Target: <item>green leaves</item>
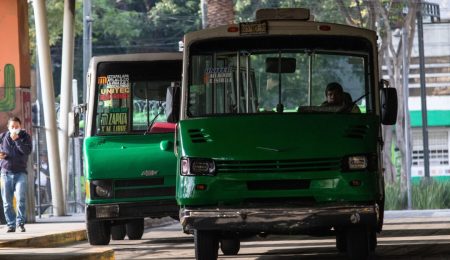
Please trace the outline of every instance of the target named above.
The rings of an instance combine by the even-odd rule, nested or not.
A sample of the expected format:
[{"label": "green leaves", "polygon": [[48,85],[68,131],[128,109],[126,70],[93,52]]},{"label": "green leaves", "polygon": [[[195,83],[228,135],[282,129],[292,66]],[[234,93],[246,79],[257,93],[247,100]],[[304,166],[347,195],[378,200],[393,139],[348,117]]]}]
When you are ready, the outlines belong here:
[{"label": "green leaves", "polygon": [[[447,180],[433,180],[429,182],[423,181],[419,183],[412,183],[411,193],[412,207],[414,209],[444,209],[450,207],[450,182]],[[386,210],[399,210],[407,208],[407,199],[406,194],[402,193],[400,187],[400,183],[386,184],[386,197],[385,206]]]},{"label": "green leaves", "polygon": [[136,38],[140,36],[143,27],[146,23],[145,15],[134,10],[131,11],[119,9],[114,5],[115,1],[105,0],[94,0],[92,6],[93,44],[99,43],[111,45],[116,45],[123,46],[130,45],[134,40]]}]

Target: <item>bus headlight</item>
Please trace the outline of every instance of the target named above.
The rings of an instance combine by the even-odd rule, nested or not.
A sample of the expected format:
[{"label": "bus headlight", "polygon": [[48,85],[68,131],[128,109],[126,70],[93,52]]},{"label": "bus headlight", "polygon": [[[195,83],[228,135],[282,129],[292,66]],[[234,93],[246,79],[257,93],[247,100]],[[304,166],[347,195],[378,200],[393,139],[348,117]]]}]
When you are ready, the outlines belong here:
[{"label": "bus headlight", "polygon": [[112,189],[112,181],[110,180],[95,180],[91,182],[91,193],[92,197],[101,198],[111,198],[113,194]]},{"label": "bus headlight", "polygon": [[204,175],[211,176],[215,175],[215,164],[213,160],[212,159],[194,158],[185,158],[181,159],[181,167],[180,171],[181,175],[186,176],[191,176]]},{"label": "bus headlight", "polygon": [[357,170],[366,169],[368,165],[368,160],[366,156],[364,155],[359,155],[357,156],[349,156],[348,159],[348,169],[351,170]]}]

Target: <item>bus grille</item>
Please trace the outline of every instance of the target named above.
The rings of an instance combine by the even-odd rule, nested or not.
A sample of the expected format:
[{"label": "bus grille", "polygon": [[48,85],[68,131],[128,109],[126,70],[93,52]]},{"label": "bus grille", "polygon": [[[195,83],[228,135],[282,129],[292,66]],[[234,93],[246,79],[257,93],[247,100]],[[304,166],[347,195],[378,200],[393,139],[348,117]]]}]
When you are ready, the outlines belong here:
[{"label": "bus grille", "polygon": [[243,172],[248,173],[260,173],[283,172],[301,172],[324,171],[341,171],[341,158],[323,158],[319,159],[297,160],[275,160],[253,161],[237,161],[215,160],[217,173],[239,173]]},{"label": "bus grille", "polygon": [[115,187],[117,188],[121,187],[140,186],[146,186],[163,185],[164,183],[164,178],[151,178],[147,179],[131,179],[119,180],[115,180]]},{"label": "bus grille", "polygon": [[171,196],[175,196],[175,187],[161,187],[164,183],[164,178],[142,178],[140,179],[129,179],[115,180],[114,183],[115,194],[115,198],[135,198],[152,197]]},{"label": "bus grille", "polygon": [[192,142],[195,143],[202,143],[211,142],[212,140],[209,134],[203,129],[189,129],[188,132]]},{"label": "bus grille", "polygon": [[135,198],[152,197],[175,196],[175,187],[155,187],[151,188],[147,188],[129,189],[119,189],[115,190],[115,198]]},{"label": "bus grille", "polygon": [[364,139],[366,135],[369,128],[369,126],[367,125],[353,125],[355,126],[350,126],[345,132],[344,136],[348,138],[360,139]]},{"label": "bus grille", "polygon": [[290,190],[305,189],[309,189],[311,180],[300,180],[292,179],[290,180],[272,180],[252,181],[248,181],[247,184],[247,189],[250,190]]}]

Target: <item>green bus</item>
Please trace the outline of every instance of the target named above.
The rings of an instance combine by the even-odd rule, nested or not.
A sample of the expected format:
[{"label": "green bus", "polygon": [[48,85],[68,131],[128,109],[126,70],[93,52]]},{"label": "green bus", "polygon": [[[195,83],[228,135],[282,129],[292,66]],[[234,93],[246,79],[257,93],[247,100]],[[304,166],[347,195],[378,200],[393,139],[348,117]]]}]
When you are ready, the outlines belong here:
[{"label": "green bus", "polygon": [[[381,124],[395,124],[397,112],[396,90],[380,78],[377,48],[377,37],[374,31],[343,25],[311,21],[308,9],[263,9],[257,11],[255,22],[228,25],[189,33],[184,36],[183,73],[180,118],[176,130],[175,151],[178,161],[177,171],[176,198],[180,208],[180,219],[184,232],[194,235],[196,259],[217,259],[219,247],[225,256],[239,253],[241,239],[274,234],[294,235],[335,236],[337,249],[355,259],[365,258],[376,248],[376,234],[382,230],[384,205],[384,186],[381,150],[383,145]],[[333,82],[341,84],[345,95],[350,101],[344,106],[324,106],[326,85]]]},{"label": "green bus", "polygon": [[182,53],[140,53],[132,54],[92,57],[88,74],[88,100],[86,114],[85,138],[83,146],[84,172],[86,183],[86,222],[88,239],[91,245],[109,245],[110,239],[121,240],[126,236],[130,239],[140,239],[144,232],[144,217],[158,218],[168,216],[178,219],[178,207],[175,198],[176,158],[173,151],[173,143],[175,126],[172,109],[180,99],[175,90],[180,90],[182,66]]}]

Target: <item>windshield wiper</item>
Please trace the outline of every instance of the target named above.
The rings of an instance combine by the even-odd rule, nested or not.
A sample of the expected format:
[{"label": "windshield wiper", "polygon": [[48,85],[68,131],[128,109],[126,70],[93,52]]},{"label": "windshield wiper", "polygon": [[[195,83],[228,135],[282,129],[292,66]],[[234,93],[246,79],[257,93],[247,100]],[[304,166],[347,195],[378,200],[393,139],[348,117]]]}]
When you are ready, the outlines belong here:
[{"label": "windshield wiper", "polygon": [[150,131],[153,125],[156,121],[156,120],[159,116],[160,115],[164,112],[163,111],[165,110],[160,107],[158,110],[158,112],[151,121],[148,126],[145,132],[144,131],[144,135],[147,135]]}]

